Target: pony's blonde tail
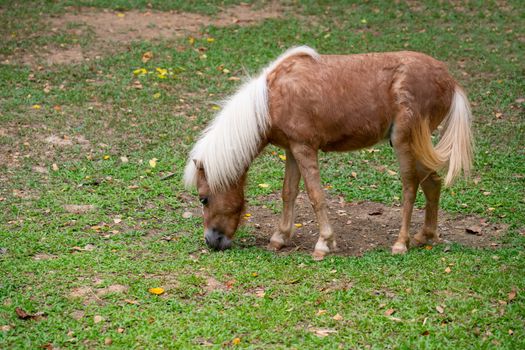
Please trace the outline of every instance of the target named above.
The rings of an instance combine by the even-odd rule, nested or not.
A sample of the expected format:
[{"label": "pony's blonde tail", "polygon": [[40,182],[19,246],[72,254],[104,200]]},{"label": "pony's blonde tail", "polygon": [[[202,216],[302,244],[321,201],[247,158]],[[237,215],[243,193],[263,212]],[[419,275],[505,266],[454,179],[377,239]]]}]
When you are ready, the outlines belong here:
[{"label": "pony's blonde tail", "polygon": [[431,131],[426,118],[413,129],[412,148],[418,159],[425,167],[434,170],[438,170],[448,165],[448,170],[445,179],[445,185],[448,186],[452,184],[455,178],[463,172],[464,176],[468,178],[472,166],[473,154],[473,142],[471,128],[472,115],[467,97],[460,87],[456,87],[448,115],[445,119],[446,123],[445,129],[438,144],[432,148],[431,135]]}]

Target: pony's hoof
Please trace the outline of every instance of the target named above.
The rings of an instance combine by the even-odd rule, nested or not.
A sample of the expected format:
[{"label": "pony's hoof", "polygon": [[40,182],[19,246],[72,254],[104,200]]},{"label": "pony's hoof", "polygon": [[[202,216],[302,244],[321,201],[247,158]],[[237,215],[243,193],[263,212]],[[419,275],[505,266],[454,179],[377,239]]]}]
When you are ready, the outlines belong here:
[{"label": "pony's hoof", "polygon": [[278,244],[271,242],[267,245],[267,249],[270,251],[272,251],[276,252],[280,250],[285,246],[283,245]]},{"label": "pony's hoof", "polygon": [[423,234],[421,233],[417,233],[413,238],[411,244],[417,247],[419,247],[424,245],[428,242],[428,238]]},{"label": "pony's hoof", "polygon": [[424,231],[420,231],[415,235],[414,236],[412,240],[414,246],[422,246],[426,245],[430,240],[433,244],[437,244],[442,243],[442,241],[438,235],[434,232],[435,233],[429,233]]},{"label": "pony's hoof", "polygon": [[401,243],[397,242],[399,243],[395,243],[392,248],[392,254],[404,254],[407,252],[407,248],[406,244]]},{"label": "pony's hoof", "polygon": [[318,261],[319,261],[323,260],[327,253],[323,251],[315,250],[314,251],[312,254],[312,256],[313,260]]},{"label": "pony's hoof", "polygon": [[285,245],[284,241],[280,240],[271,239],[267,247],[268,249],[269,250],[274,251],[278,251],[284,247]]}]

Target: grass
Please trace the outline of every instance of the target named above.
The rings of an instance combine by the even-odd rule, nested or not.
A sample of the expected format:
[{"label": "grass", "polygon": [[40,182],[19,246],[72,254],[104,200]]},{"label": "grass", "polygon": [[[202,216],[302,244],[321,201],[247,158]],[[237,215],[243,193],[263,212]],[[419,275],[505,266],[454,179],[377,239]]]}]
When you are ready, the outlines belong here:
[{"label": "grass", "polygon": [[[0,2],[2,61],[0,68],[0,294],[0,348],[36,348],[50,344],[56,348],[160,348],[230,347],[238,337],[242,348],[429,348],[525,348],[524,255],[525,175],[523,70],[520,59],[524,52],[521,3],[476,2],[460,5],[425,3],[411,6],[380,1],[358,4],[304,1],[289,3],[287,9],[296,16],[267,20],[252,26],[203,27],[192,46],[186,37],[171,40],[135,41],[101,58],[75,64],[23,66],[18,59],[26,52],[38,52],[43,45],[80,45],[85,50],[96,49],[98,39],[89,31],[74,38],[69,33],[52,34],[43,14],[62,15],[73,2]],[[198,216],[183,220],[181,213],[198,208],[194,194],[182,189],[181,174],[189,148],[214,113],[213,104],[236,89],[239,83],[228,79],[254,73],[289,46],[305,43],[325,53],[350,53],[407,49],[426,52],[444,61],[468,92],[476,115],[474,125],[477,147],[473,182],[461,181],[443,192],[442,209],[460,215],[475,214],[491,222],[509,225],[501,248],[484,250],[454,245],[450,251],[413,249],[406,256],[392,256],[383,249],[358,258],[333,256],[316,263],[305,253],[278,255],[257,247],[238,245],[224,253],[206,252]],[[400,197],[400,180],[374,167],[398,168],[389,145],[379,145],[376,151],[321,155],[323,182],[350,201],[369,200],[395,205]],[[252,164],[247,200],[257,204],[261,195],[280,191],[284,163],[271,152],[283,152],[271,146]],[[155,10],[180,9],[212,15],[231,2],[186,2],[150,1]],[[117,10],[148,9],[146,1],[113,1],[93,0],[76,4]],[[154,73],[136,78],[132,71],[141,67],[154,72],[156,67],[171,68],[177,78],[159,79]],[[18,306],[30,313],[43,312],[47,315],[41,321],[19,319],[13,310]],[[94,210],[74,215],[63,208],[65,204],[94,204]],[[96,296],[104,287],[126,285],[126,292]],[[52,135],[71,141],[69,146],[52,145],[45,139]],[[158,297],[147,292],[151,287],[163,287],[167,293]],[[71,296],[82,287],[91,287],[91,295]],[[144,52],[153,51],[154,58],[145,64],[140,60]],[[337,331],[323,338],[314,334],[321,329]],[[244,227],[239,234],[250,239],[254,234]],[[157,158],[156,168],[148,166],[151,158]],[[271,186],[265,190],[256,185],[263,182]],[[169,173],[176,173],[172,179],[160,180]],[[137,79],[143,89],[132,88]],[[279,209],[279,202],[267,204]],[[218,67],[231,71],[225,75]]]}]

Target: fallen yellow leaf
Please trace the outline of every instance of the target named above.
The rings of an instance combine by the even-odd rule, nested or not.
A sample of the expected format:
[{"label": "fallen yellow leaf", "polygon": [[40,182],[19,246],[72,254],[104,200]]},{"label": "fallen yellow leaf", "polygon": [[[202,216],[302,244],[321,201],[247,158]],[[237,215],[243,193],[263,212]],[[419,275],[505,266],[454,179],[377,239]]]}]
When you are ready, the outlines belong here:
[{"label": "fallen yellow leaf", "polygon": [[153,95],[154,100],[155,99],[159,99],[161,97],[161,93],[156,93],[154,94]]},{"label": "fallen yellow leaf", "polygon": [[140,69],[135,69],[133,72],[134,75],[144,75],[148,73],[148,71],[144,68],[138,68]]},{"label": "fallen yellow leaf", "polygon": [[162,288],[158,287],[154,288],[151,288],[147,290],[152,294],[156,295],[160,295],[164,293],[166,291]]},{"label": "fallen yellow leaf", "polygon": [[109,160],[110,158],[110,156],[108,155],[104,155],[103,158],[105,160]]},{"label": "fallen yellow leaf", "polygon": [[241,339],[239,338],[235,338],[232,340],[232,344],[235,345],[239,345],[241,343]]},{"label": "fallen yellow leaf", "polygon": [[195,41],[195,38],[193,36],[189,36],[191,37],[188,37],[188,42],[190,45],[194,45]]},{"label": "fallen yellow leaf", "polygon": [[34,109],[41,109],[41,105],[36,104],[31,107]]},{"label": "fallen yellow leaf", "polygon": [[284,155],[279,154],[279,158],[284,161],[286,160],[286,156]]},{"label": "fallen yellow leaf", "polygon": [[257,277],[258,275],[258,273],[257,272],[253,272],[252,275],[252,277]]},{"label": "fallen yellow leaf", "polygon": [[215,105],[211,107],[213,111],[214,110],[220,110],[220,107]]},{"label": "fallen yellow leaf", "polygon": [[299,228],[303,226],[301,223],[297,223],[293,225],[296,227]]},{"label": "fallen yellow leaf", "polygon": [[259,187],[263,188],[267,188],[271,185],[264,183],[262,183],[258,185]]},{"label": "fallen yellow leaf", "polygon": [[248,218],[252,216],[250,213],[248,213],[244,214],[245,217]]},{"label": "fallen yellow leaf", "polygon": [[210,37],[208,37],[207,40],[208,43],[212,43],[216,40],[214,38]]},{"label": "fallen yellow leaf", "polygon": [[157,66],[156,71],[161,75],[166,75],[168,73],[167,69],[162,68],[158,68]]},{"label": "fallen yellow leaf", "polygon": [[124,16],[125,18],[125,14],[123,13],[119,13],[121,12],[117,13],[117,17],[123,18]]}]

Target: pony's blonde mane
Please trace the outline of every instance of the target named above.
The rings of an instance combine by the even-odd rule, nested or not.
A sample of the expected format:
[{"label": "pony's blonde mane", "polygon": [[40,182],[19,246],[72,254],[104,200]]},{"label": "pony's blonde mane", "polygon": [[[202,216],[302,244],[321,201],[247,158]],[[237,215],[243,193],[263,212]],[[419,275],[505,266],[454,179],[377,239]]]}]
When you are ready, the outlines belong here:
[{"label": "pony's blonde mane", "polygon": [[307,55],[319,61],[320,55],[313,49],[306,46],[301,46],[289,49],[263,70],[259,76],[248,81],[232,96],[225,101],[222,109],[212,122],[205,130],[191,152],[185,169],[184,178],[185,186],[190,187],[196,185],[197,169],[195,162],[203,167],[205,172],[207,181],[211,191],[216,192],[227,189],[237,181],[257,155],[262,142],[270,126],[270,121],[268,109],[268,101],[267,78],[268,74],[287,58],[297,55]]}]

